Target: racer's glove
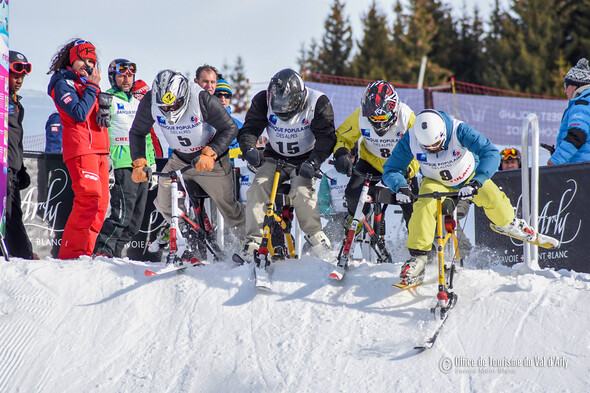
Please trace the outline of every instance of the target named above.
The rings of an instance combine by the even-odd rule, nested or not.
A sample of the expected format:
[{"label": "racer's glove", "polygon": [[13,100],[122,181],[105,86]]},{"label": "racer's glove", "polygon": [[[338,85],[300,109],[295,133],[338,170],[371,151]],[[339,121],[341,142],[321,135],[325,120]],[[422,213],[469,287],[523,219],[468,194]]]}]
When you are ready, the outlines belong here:
[{"label": "racer's glove", "polygon": [[478,190],[481,186],[481,185],[478,181],[472,180],[472,181],[465,185],[458,191],[458,195],[459,199],[464,200],[472,200],[474,195],[478,194]]},{"label": "racer's glove", "polygon": [[262,161],[262,156],[258,149],[254,148],[249,148],[242,156],[249,164],[256,168],[256,167],[261,166],[260,165]]},{"label": "racer's glove", "polygon": [[415,199],[411,189],[407,186],[405,186],[400,188],[396,194],[396,199],[397,203],[401,205],[405,204],[409,204],[413,203],[414,199]]},{"label": "racer's glove", "polygon": [[192,164],[197,171],[210,171],[213,169],[217,155],[213,149],[206,145],[202,150],[200,155],[199,155],[192,160]]},{"label": "racer's glove", "polygon": [[316,167],[315,166],[312,162],[308,161],[304,161],[300,166],[298,171],[298,175],[304,178],[311,179],[315,176],[316,171]]},{"label": "racer's glove", "polygon": [[148,174],[149,169],[147,166],[147,162],[145,158],[138,158],[132,162],[133,169],[132,176],[132,180],[137,183],[145,182],[149,180]]},{"label": "racer's glove", "polygon": [[340,173],[345,174],[350,177],[352,175],[353,165],[352,157],[349,150],[344,147],[340,147],[334,154],[335,159],[334,164],[335,169]]}]

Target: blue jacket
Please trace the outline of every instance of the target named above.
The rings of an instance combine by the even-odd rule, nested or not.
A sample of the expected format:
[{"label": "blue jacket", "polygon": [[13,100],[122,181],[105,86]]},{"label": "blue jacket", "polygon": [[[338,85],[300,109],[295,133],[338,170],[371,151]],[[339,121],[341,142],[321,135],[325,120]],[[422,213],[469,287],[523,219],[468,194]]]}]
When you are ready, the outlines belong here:
[{"label": "blue jacket", "polygon": [[45,126],[46,134],[46,139],[45,152],[56,153],[62,153],[62,133],[63,127],[61,123],[60,117],[58,112],[53,112],[49,117],[47,121]]},{"label": "blue jacket", "polygon": [[577,97],[573,98],[569,101],[568,106],[564,112],[558,134],[555,151],[550,158],[549,161],[554,164],[560,164],[590,161],[590,141],[589,137],[590,129],[590,85]]},{"label": "blue jacket", "polygon": [[[474,180],[482,184],[492,176],[497,170],[500,164],[500,158],[499,151],[491,141],[473,128],[465,123],[460,123],[455,131],[458,139],[462,146],[466,147],[474,156],[476,166],[473,178],[468,181]],[[415,158],[410,148],[410,135],[413,131],[411,129],[405,133],[394,149],[391,156],[387,160],[384,165],[384,170],[382,180],[393,192],[397,192],[401,187],[408,186],[405,177],[406,169],[413,158]],[[446,129],[446,139],[443,149],[447,149],[450,142],[453,131],[453,123],[451,117],[444,112],[440,111],[439,112],[445,121]],[[453,187],[459,189],[463,184]]]}]

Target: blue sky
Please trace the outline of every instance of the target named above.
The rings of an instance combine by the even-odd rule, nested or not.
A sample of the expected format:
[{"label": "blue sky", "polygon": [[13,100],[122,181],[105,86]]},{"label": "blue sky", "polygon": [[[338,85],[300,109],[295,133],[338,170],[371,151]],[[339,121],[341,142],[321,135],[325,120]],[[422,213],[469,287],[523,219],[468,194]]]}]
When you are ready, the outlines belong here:
[{"label": "blue sky", "polygon": [[[105,68],[112,59],[122,56],[138,63],[138,76],[150,83],[160,69],[173,68],[193,74],[198,66],[206,62],[223,70],[224,64],[234,65],[238,55],[242,56],[247,74],[256,90],[263,89],[270,78],[276,71],[288,67],[297,68],[296,62],[302,43],[309,44],[312,38],[320,39],[324,31],[324,21],[330,11],[331,0],[307,0],[289,1],[267,0],[227,0],[223,1],[171,0],[166,1],[144,0],[113,1],[109,0],[78,2],[59,0],[22,0],[10,2],[10,48],[23,52],[33,64],[33,73],[26,78],[24,89],[45,90],[49,79],[47,72],[51,58],[60,46],[76,36],[92,41],[97,47],[102,70],[101,88],[109,88]],[[359,38],[362,32],[361,17],[368,10],[372,0],[345,0],[345,14],[349,16],[355,36]],[[394,0],[377,0],[378,4],[391,20]],[[455,9],[460,10],[464,0],[451,0]],[[471,12],[476,0],[465,0]]]}]

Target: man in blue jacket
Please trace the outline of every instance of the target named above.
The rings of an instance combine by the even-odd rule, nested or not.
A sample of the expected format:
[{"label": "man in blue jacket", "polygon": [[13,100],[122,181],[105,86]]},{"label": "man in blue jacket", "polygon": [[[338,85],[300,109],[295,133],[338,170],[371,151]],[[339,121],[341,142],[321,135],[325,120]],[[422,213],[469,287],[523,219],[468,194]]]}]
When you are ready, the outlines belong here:
[{"label": "man in blue jacket", "polygon": [[[486,215],[500,232],[528,241],[536,240],[537,233],[523,220],[516,218],[513,206],[505,194],[490,179],[499,167],[500,161],[499,151],[487,138],[465,123],[455,119],[444,112],[428,109],[423,111],[417,116],[411,129],[405,133],[384,165],[383,181],[396,195],[396,200],[401,204],[413,203],[414,199],[412,192],[405,178],[406,169],[413,158],[417,159],[424,177],[420,187],[420,194],[457,191],[460,199],[472,199],[475,205],[483,207]],[[436,225],[436,200],[431,198],[420,198],[414,203],[412,216],[409,222],[407,246],[411,257],[402,267],[400,278],[402,283],[410,285],[419,283],[423,281],[428,252],[432,247]]]},{"label": "man in blue jacket", "polygon": [[556,147],[548,161],[548,165],[571,163],[586,161],[590,161],[590,139],[588,138],[590,130],[590,69],[588,60],[582,57],[575,66],[571,68],[565,77],[564,85],[565,93],[569,101],[568,106],[564,112],[557,139]]}]

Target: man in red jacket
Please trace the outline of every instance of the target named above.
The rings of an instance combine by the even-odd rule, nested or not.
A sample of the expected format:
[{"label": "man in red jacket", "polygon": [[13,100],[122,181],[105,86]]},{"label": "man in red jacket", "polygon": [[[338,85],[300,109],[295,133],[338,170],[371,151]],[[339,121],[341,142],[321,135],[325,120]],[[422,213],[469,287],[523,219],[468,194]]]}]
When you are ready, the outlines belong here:
[{"label": "man in red jacket", "polygon": [[62,47],[54,57],[50,69],[53,73],[48,88],[48,93],[53,99],[61,118],[63,129],[63,158],[71,178],[74,195],[73,207],[65,227],[58,257],[62,259],[75,259],[82,255],[91,255],[108,209],[109,197],[109,166],[108,162],[109,140],[107,129],[99,126],[96,119],[99,106],[99,84],[101,79],[97,64],[95,45],[87,41],[75,39]]}]

